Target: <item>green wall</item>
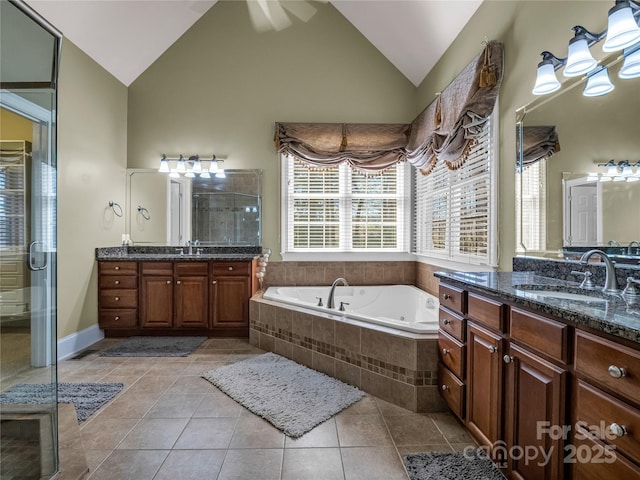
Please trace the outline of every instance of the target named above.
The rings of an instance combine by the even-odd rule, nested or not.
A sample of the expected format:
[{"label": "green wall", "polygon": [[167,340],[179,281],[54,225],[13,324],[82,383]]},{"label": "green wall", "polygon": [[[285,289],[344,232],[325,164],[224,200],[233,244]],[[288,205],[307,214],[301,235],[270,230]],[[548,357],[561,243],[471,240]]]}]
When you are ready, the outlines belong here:
[{"label": "green wall", "polygon": [[220,1],[130,86],[128,117],[128,168],[158,168],[161,153],[173,156],[180,153],[210,155],[226,158],[225,168],[263,168],[263,245],[273,249],[273,260],[279,260],[280,242],[280,185],[279,160],[273,145],[274,122],[410,122],[416,110],[414,86],[331,5],[316,3],[319,12],[308,22],[294,21],[293,26],[278,32],[255,33],[244,2]]}]

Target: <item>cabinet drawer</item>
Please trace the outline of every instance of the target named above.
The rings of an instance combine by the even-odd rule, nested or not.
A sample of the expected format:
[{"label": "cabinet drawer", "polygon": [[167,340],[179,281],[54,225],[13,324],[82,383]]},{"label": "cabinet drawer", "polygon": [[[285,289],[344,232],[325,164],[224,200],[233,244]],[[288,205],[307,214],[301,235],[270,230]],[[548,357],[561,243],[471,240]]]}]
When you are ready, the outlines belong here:
[{"label": "cabinet drawer", "polygon": [[572,479],[577,480],[605,480],[603,479],[620,480],[635,479],[640,478],[640,469],[618,452],[594,439],[590,438],[586,432],[582,430],[577,430],[574,442],[574,449],[571,449],[572,457],[566,451],[565,462],[572,462],[574,467]]},{"label": "cabinet drawer", "polygon": [[99,313],[99,326],[102,328],[132,328],[137,326],[137,309],[101,309]]},{"label": "cabinet drawer", "polygon": [[465,347],[460,343],[445,333],[441,331],[438,338],[439,356],[441,362],[460,379],[464,379],[465,351]]},{"label": "cabinet drawer", "polygon": [[112,289],[114,290],[109,290],[101,291],[99,297],[99,304],[100,308],[137,308],[137,300],[138,294],[137,290]]},{"label": "cabinet drawer", "polygon": [[175,271],[176,275],[183,276],[208,276],[208,264],[205,262],[185,262],[181,263],[175,263]]},{"label": "cabinet drawer", "polygon": [[465,342],[465,335],[466,331],[464,319],[460,316],[444,308],[440,308],[439,313],[439,325],[440,329],[446,332],[461,342]]},{"label": "cabinet drawer", "polygon": [[465,385],[452,373],[443,365],[440,362],[438,367],[439,383],[439,390],[441,395],[453,412],[460,418],[464,418]]},{"label": "cabinet drawer", "polygon": [[137,262],[130,262],[122,261],[124,262],[112,261],[103,261],[99,263],[99,275],[137,275]]},{"label": "cabinet drawer", "polygon": [[212,271],[213,275],[251,275],[251,262],[216,262],[212,264]]},{"label": "cabinet drawer", "polygon": [[510,315],[510,325],[509,330],[511,338],[544,354],[554,359],[566,364],[568,361],[568,349],[569,327],[561,323],[529,312],[512,307]]},{"label": "cabinet drawer", "polygon": [[440,284],[439,289],[439,299],[440,305],[444,306],[455,312],[463,314],[466,313],[467,307],[467,292],[461,289],[445,284]]},{"label": "cabinet drawer", "polygon": [[635,402],[640,402],[640,352],[630,348],[582,331],[576,331],[575,354],[575,368],[576,372],[592,379],[613,391]]},{"label": "cabinet drawer", "polygon": [[505,313],[508,307],[500,302],[495,301],[470,293],[467,301],[468,317],[482,324],[500,331],[504,331],[504,323]]},{"label": "cabinet drawer", "polygon": [[101,275],[99,278],[99,289],[133,289],[137,288],[137,276],[108,275]]},{"label": "cabinet drawer", "polygon": [[[579,380],[576,395],[576,422],[583,422],[589,430],[606,443],[616,446],[616,450],[625,454],[636,461],[640,461],[640,411],[586,383]],[[624,428],[625,433],[619,436],[611,429],[612,423]]]},{"label": "cabinet drawer", "polygon": [[141,273],[144,275],[173,275],[173,262],[141,262]]}]

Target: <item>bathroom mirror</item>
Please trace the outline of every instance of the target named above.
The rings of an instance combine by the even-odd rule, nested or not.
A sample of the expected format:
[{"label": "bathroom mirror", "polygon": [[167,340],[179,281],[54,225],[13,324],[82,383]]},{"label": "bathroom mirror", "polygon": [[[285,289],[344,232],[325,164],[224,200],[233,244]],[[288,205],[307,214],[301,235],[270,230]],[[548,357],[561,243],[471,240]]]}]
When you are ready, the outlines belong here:
[{"label": "bathroom mirror", "polygon": [[208,179],[198,177],[190,178],[182,176],[174,178],[152,169],[127,169],[127,226],[131,241],[139,245],[183,245],[188,241],[197,241],[204,246],[261,246],[261,181],[262,171],[257,169],[226,169],[224,178],[213,176]]},{"label": "bathroom mirror", "polygon": [[[586,97],[582,93],[586,82],[584,78],[564,82],[563,87],[554,94],[536,98],[534,102],[518,110],[516,132],[519,147],[516,160],[516,185],[517,253],[529,256],[555,258],[562,257],[563,249],[573,247],[602,247],[615,242],[626,247],[630,242],[640,240],[640,226],[637,220],[636,206],[640,196],[640,181],[624,181],[607,176],[608,169],[597,164],[628,160],[632,166],[640,160],[640,136],[638,132],[638,113],[640,109],[640,79],[619,79],[618,72],[623,60],[619,54],[614,54],[601,63],[609,66],[609,76],[615,87],[611,93],[597,97]],[[558,138],[559,149],[552,155],[524,166],[522,145],[527,128],[534,126],[554,127]],[[562,70],[558,70],[558,78],[562,81]]]}]

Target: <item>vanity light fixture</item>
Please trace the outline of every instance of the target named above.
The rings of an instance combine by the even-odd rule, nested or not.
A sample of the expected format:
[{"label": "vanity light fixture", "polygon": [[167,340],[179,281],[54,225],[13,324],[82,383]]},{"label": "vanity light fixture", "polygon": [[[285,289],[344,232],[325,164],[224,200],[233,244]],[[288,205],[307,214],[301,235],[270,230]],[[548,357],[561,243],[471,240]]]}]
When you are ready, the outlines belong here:
[{"label": "vanity light fixture", "polygon": [[631,164],[628,160],[618,161],[611,160],[605,163],[597,163],[597,167],[603,167],[607,169],[606,173],[601,174],[597,173],[590,173],[586,181],[594,181],[607,182],[611,181],[616,182],[631,182],[640,181],[640,161]]},{"label": "vanity light fixture", "polygon": [[609,9],[608,28],[600,33],[593,33],[579,25],[573,27],[574,37],[570,40],[568,48],[568,56],[564,58],[557,57],[548,51],[541,52],[542,60],[538,65],[536,80],[532,93],[536,95],[545,95],[558,90],[561,86],[555,75],[555,71],[564,66],[564,77],[575,77],[585,74],[589,77],[583,95],[588,96],[596,96],[603,95],[614,89],[613,85],[608,78],[608,71],[602,72],[602,69],[597,69],[597,62],[591,54],[589,48],[604,39],[603,50],[609,52],[627,49],[624,53],[625,61],[620,72],[620,78],[634,78],[640,75],[640,27],[637,22],[640,17],[640,2],[635,0],[616,0],[614,8]]},{"label": "vanity light fixture", "polygon": [[589,97],[600,96],[609,93],[615,88],[612,82],[610,81],[607,67],[601,67],[587,75],[587,82],[582,94]]},{"label": "vanity light fixture", "polygon": [[[211,174],[215,174],[217,178],[226,178],[224,170],[221,166],[224,160],[212,155],[210,160],[206,159],[201,159],[199,155],[192,155],[186,158],[181,154],[176,158],[170,158],[163,154],[160,161],[160,167],[158,171],[164,173],[169,173],[170,178],[179,178],[181,174],[188,178],[194,178],[198,176],[202,178],[211,178]],[[209,168],[206,168],[208,163]]]}]

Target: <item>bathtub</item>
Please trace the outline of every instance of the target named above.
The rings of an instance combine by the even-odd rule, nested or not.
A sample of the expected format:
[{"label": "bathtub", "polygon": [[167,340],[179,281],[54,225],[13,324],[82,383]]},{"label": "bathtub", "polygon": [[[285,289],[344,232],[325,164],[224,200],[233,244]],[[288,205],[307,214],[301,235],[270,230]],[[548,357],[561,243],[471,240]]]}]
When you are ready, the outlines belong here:
[{"label": "bathtub", "polygon": [[[438,298],[423,291],[413,286],[405,285],[382,285],[378,286],[336,286],[334,299],[336,308],[330,309],[326,307],[331,286],[303,286],[269,287],[263,295],[264,299],[290,304],[370,323],[387,326],[400,330],[416,333],[437,333],[438,327],[438,315],[439,303]],[[345,302],[345,312],[339,311],[340,302]],[[318,305],[318,296],[322,299],[323,306]]]}]

